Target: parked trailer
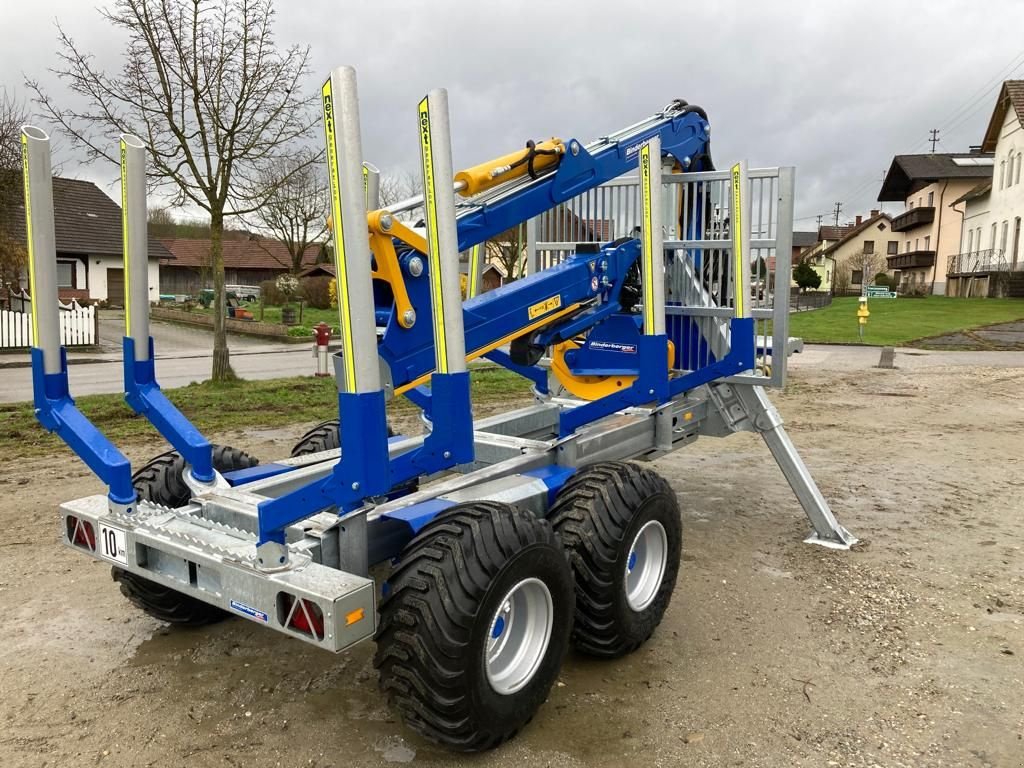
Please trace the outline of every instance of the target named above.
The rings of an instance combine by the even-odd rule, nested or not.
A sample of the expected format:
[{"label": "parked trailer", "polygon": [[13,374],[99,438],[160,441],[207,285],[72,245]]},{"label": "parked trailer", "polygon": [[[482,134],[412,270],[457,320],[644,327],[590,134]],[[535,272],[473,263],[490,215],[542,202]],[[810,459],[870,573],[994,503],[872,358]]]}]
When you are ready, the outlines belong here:
[{"label": "parked trailer", "polygon": [[[667,482],[643,463],[707,435],[759,432],[815,529],[808,541],[843,550],[856,541],[836,520],[789,438],[763,387],[784,384],[788,317],[789,258],[776,259],[775,295],[751,296],[751,269],[761,271],[765,255],[791,251],[793,169],[714,171],[708,151],[709,124],[703,111],[678,100],[648,119],[589,144],[552,139],[453,175],[446,91],[432,90],[416,108],[425,194],[367,214],[375,197],[365,183],[354,69],[333,70],[322,91],[343,349],[334,357],[340,416],[307,433],[287,459],[260,466],[241,450],[211,446],[162,394],[156,381],[145,294],[145,149],[137,137],[122,136],[125,254],[125,395],[130,407],[147,417],[174,448],[133,474],[127,460],[75,407],[68,393],[66,358],[55,330],[55,261],[48,139],[40,129],[26,127],[23,140],[37,334],[32,356],[37,414],[106,482],[110,492],[61,505],[64,544],[111,564],[124,592],[138,607],[167,622],[197,624],[237,615],[334,653],[374,636],[381,687],[412,729],[455,750],[481,750],[509,739],[530,720],[547,696],[570,642],[585,654],[614,659],[648,641],[667,608],[678,573],[682,533],[677,497]],[[529,276],[462,302],[457,255],[523,222],[532,231]],[[466,362],[482,356],[532,380],[534,403],[474,421]],[[629,236],[591,244],[536,229],[543,220],[581,218],[584,201],[625,186],[638,202],[632,211],[603,202],[585,216],[621,220]],[[421,407],[428,429],[423,436],[389,436],[384,405],[399,394]],[[401,221],[400,214],[423,206],[425,227]]]}]

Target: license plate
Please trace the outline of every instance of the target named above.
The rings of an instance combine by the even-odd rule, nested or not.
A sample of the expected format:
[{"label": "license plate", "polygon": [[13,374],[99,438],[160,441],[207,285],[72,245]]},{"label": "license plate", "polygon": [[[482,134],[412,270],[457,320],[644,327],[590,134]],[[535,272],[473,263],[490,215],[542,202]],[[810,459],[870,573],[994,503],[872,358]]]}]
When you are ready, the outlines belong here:
[{"label": "license plate", "polygon": [[115,562],[127,565],[127,547],[125,530],[101,523],[99,527],[99,534],[98,551],[100,555]]}]

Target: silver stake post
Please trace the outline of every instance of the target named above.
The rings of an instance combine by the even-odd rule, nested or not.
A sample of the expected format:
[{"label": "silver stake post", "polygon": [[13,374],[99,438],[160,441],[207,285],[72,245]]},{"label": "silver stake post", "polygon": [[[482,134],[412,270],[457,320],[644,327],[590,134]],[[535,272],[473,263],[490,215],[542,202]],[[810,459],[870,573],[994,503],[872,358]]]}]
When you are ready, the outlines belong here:
[{"label": "silver stake post", "polygon": [[654,136],[641,147],[639,155],[642,205],[642,243],[643,327],[645,335],[662,335],[666,334],[665,305],[664,245],[662,226],[662,204],[663,200],[662,183],[661,143],[659,136]]},{"label": "silver stake post", "polygon": [[435,348],[435,369],[440,374],[459,373],[466,370],[464,331],[460,283],[458,241],[453,186],[453,174],[447,90],[436,89],[430,91],[421,101],[418,108],[422,174],[424,183],[429,267]]},{"label": "silver stake post", "polygon": [[56,265],[55,232],[49,136],[41,129],[27,125],[22,127],[21,140],[31,302],[32,344],[42,351],[44,374],[56,374],[61,372],[61,346]]},{"label": "silver stake post", "polygon": [[135,361],[142,362],[149,359],[148,233],[146,201],[146,158],[144,144],[137,136],[122,133],[120,141],[121,183],[124,278],[125,334],[133,340]]},{"label": "silver stake post", "polygon": [[346,393],[368,393],[381,390],[373,301],[370,252],[367,234],[366,215],[367,190],[363,186],[363,168],[356,75],[352,67],[344,66],[335,69],[321,89],[329,176],[342,348],[336,377],[339,391]]}]

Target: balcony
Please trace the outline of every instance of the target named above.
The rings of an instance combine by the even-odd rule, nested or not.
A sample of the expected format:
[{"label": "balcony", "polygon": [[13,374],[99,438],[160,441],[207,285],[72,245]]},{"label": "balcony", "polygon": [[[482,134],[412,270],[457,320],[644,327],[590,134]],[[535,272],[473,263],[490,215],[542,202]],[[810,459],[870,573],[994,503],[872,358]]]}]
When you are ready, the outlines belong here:
[{"label": "balcony", "polygon": [[1005,257],[1002,249],[989,249],[965,253],[961,253],[951,257],[947,266],[947,274],[951,276],[968,275],[977,275],[1011,271],[1012,267]]},{"label": "balcony", "polygon": [[930,224],[934,221],[935,213],[935,207],[927,206],[929,207],[919,207],[911,209],[893,219],[891,227],[893,232],[902,232],[913,229],[920,226]]},{"label": "balcony", "polygon": [[901,270],[932,267],[935,262],[935,250],[919,250],[901,253],[887,257],[887,267],[891,270]]}]

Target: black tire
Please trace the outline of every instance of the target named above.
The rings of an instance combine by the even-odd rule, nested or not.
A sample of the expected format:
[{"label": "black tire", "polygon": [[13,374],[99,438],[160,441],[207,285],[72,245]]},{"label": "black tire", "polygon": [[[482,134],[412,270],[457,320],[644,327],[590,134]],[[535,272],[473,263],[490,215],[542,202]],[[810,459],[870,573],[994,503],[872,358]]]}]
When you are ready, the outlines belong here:
[{"label": "black tire", "polygon": [[[188,503],[191,494],[184,481],[185,459],[176,451],[170,451],[159,455],[133,474],[132,481],[139,498],[172,508],[181,507]],[[258,465],[258,459],[241,450],[229,446],[213,445],[212,466],[219,472],[229,472]]]},{"label": "black tire", "polygon": [[338,419],[323,421],[311,429],[296,443],[291,452],[291,457],[296,457],[339,448],[340,444],[340,423]]},{"label": "black tire", "polygon": [[112,568],[111,574],[114,581],[119,583],[122,594],[137,608],[156,619],[173,625],[198,627],[222,621],[230,615],[219,608],[154,582],[118,568]]},{"label": "black tire", "polygon": [[[222,620],[229,615],[221,609],[134,574],[115,567],[111,572],[112,578],[119,583],[122,594],[135,606],[156,619],[173,624],[187,626],[202,626]],[[156,457],[133,475],[133,484],[139,498],[173,508],[184,506],[189,501],[190,493],[184,481],[185,462],[183,457],[174,450]],[[228,472],[257,465],[259,461],[242,450],[216,444],[213,448],[213,466],[219,472]]]},{"label": "black tire", "polygon": [[[303,435],[290,452],[292,457],[307,455],[340,448],[340,422],[337,418],[320,423]],[[388,436],[393,437],[394,433],[390,425],[388,425]]]},{"label": "black tire", "polygon": [[[565,548],[575,576],[575,620],[572,638],[574,646],[581,652],[602,658],[615,658],[632,652],[647,640],[661,621],[670,601],[678,573],[682,540],[680,512],[675,492],[664,478],[653,471],[628,462],[602,462],[585,468],[570,479],[559,492],[549,517]],[[626,587],[626,574],[631,549],[639,531],[651,521],[660,523],[666,539],[664,566],[660,582],[642,611],[630,607]]]},{"label": "black tire", "polygon": [[[410,542],[389,582],[391,590],[381,605],[375,664],[380,674],[380,687],[407,725],[432,741],[455,750],[468,752],[490,749],[512,737],[529,722],[545,700],[559,672],[567,648],[572,624],[572,575],[563,550],[549,523],[515,507],[495,502],[482,501],[459,505],[443,512]],[[519,689],[500,694],[489,680],[486,662],[487,643],[497,629],[497,611],[512,589],[527,579],[540,579],[551,598],[551,630],[547,646]]]}]

